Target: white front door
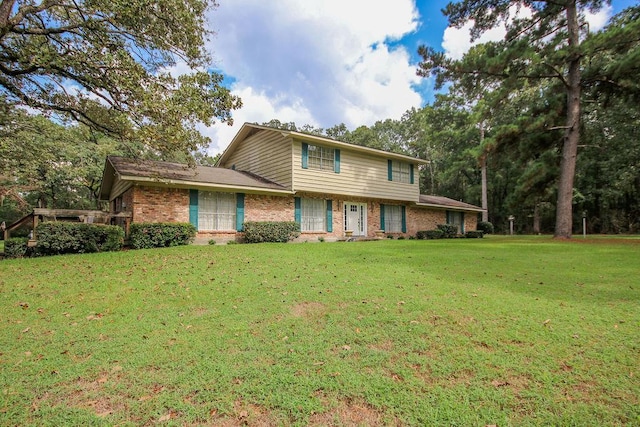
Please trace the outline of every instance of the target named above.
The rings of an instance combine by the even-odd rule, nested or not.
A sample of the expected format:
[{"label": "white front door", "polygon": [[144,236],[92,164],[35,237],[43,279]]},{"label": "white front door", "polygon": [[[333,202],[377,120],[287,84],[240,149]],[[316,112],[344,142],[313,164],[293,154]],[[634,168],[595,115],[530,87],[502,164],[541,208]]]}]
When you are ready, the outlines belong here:
[{"label": "white front door", "polygon": [[367,203],[356,203],[344,202],[344,223],[345,231],[349,230],[353,231],[353,236],[366,236],[367,232],[366,228],[367,220]]}]

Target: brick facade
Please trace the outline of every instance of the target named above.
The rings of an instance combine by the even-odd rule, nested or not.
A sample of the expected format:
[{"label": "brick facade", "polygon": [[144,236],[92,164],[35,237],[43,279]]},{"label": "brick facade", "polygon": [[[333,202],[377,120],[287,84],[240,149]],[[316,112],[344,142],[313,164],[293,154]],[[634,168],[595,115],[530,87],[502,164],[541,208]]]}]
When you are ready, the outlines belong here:
[{"label": "brick facade", "polygon": [[[189,190],[146,186],[135,186],[123,193],[123,210],[133,212],[132,222],[189,222]],[[319,237],[331,241],[345,238],[344,225],[344,203],[367,203],[367,237],[371,238],[376,237],[376,231],[381,230],[380,217],[380,205],[398,205],[398,202],[392,201],[333,196],[329,194],[300,194],[295,196],[328,200],[332,201],[333,232],[303,232],[297,241],[317,241]],[[244,221],[294,221],[295,204],[293,196],[276,196],[245,194]],[[435,229],[438,224],[446,223],[446,211],[442,210],[407,206],[406,211],[407,233],[393,233],[394,236],[415,236],[418,231]],[[234,231],[199,231],[197,237],[224,240],[232,240],[242,236]],[[474,213],[465,213],[465,230],[476,230],[477,218]]]},{"label": "brick facade", "polygon": [[411,207],[407,209],[407,234],[415,236],[418,231],[431,230],[436,229],[438,224],[442,224],[446,223],[446,210],[439,210],[424,208]]},{"label": "brick facade", "polygon": [[133,189],[133,200],[132,209],[133,215],[132,222],[151,222],[155,223],[164,222],[189,222],[189,189],[183,189],[167,188],[161,187],[135,186]]}]

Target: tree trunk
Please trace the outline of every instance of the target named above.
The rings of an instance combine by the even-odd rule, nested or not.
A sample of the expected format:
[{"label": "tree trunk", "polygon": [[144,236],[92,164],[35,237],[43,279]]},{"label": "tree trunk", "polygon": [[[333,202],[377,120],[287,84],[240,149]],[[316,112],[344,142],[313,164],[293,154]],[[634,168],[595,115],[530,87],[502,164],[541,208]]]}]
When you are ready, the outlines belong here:
[{"label": "tree trunk", "polygon": [[537,235],[541,234],[541,223],[540,204],[536,203],[534,207],[533,222],[533,233]]},{"label": "tree trunk", "polygon": [[558,187],[558,191],[555,232],[554,237],[559,238],[570,238],[572,234],[572,210],[573,188],[576,165],[577,151],[580,135],[580,111],[581,83],[579,42],[579,27],[577,6],[575,0],[568,3],[566,10],[568,35],[569,54],[568,71],[566,84],[567,92],[567,114],[566,125],[560,169],[560,177]]},{"label": "tree trunk", "polygon": [[[488,222],[488,208],[487,185],[487,174],[486,157],[486,153],[483,152],[480,158],[481,174],[481,188],[482,214],[482,222]],[[484,138],[484,120],[480,124],[480,144],[482,145]]]}]

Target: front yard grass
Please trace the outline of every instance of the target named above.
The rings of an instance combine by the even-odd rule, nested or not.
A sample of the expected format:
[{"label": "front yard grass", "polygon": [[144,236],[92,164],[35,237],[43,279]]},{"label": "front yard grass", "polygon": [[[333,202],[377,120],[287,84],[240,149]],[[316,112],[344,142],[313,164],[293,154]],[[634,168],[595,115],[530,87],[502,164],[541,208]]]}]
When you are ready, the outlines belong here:
[{"label": "front yard grass", "polygon": [[640,425],[640,256],[640,239],[557,242],[547,238],[504,238],[491,236],[480,240],[418,241],[200,246],[0,261],[0,425],[305,425],[428,425],[432,426],[539,425]]}]

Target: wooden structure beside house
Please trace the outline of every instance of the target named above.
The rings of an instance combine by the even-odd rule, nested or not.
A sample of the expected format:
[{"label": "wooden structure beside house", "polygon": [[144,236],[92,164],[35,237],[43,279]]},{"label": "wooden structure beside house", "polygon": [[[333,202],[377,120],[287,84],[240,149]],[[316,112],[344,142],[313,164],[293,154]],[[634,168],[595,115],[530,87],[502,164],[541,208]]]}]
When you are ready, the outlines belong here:
[{"label": "wooden structure beside house", "polygon": [[7,227],[4,231],[4,240],[10,239],[10,232],[22,227],[28,227],[32,230],[30,237],[29,245],[34,246],[37,238],[36,229],[40,222],[57,221],[110,224],[113,220],[122,220],[126,230],[128,231],[128,227],[131,219],[131,214],[126,212],[115,214],[99,210],[54,209],[40,208],[35,208],[32,212]]},{"label": "wooden structure beside house", "polygon": [[198,236],[226,240],[241,238],[244,221],[296,221],[302,226],[300,240],[339,240],[349,234],[355,237],[371,238],[385,234],[409,236],[445,223],[457,225],[460,233],[476,229],[479,207],[444,197],[421,195],[418,182],[419,170],[428,161],[403,155],[345,143],[328,138],[245,123],[224,152],[215,167],[198,166],[192,167],[177,163],[137,160],[111,156],[106,161],[100,195],[101,200],[109,201],[111,215],[125,214],[133,222],[191,222],[198,231]]}]

